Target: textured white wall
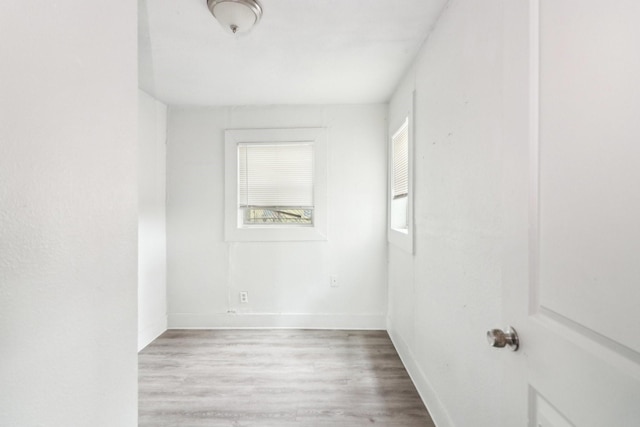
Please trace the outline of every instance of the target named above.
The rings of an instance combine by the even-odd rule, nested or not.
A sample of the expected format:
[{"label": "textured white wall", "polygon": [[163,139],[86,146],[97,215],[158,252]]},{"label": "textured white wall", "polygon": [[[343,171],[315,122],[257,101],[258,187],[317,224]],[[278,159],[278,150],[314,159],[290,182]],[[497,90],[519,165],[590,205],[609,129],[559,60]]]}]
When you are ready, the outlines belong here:
[{"label": "textured white wall", "polygon": [[454,0],[449,3],[390,104],[389,118],[391,122],[397,121],[396,115],[403,114],[412,91],[416,90],[415,123],[415,256],[389,245],[389,331],[436,421],[439,426],[499,426],[500,394],[499,355],[486,345],[485,332],[496,325],[501,326],[501,273],[500,269],[501,237],[501,124],[502,14],[500,1],[473,2]]},{"label": "textured white wall", "polygon": [[9,0],[0,4],[0,219],[0,426],[86,426],[123,427],[137,425],[136,281],[137,222],[136,135],[137,95],[137,4],[127,0],[104,2],[80,2],[72,0],[38,3]]},{"label": "textured white wall", "polygon": [[138,226],[138,350],[142,349],[166,329],[167,324],[166,281],[166,217],[165,212],[166,196],[166,127],[167,107],[144,92],[138,91],[138,209],[139,213]]},{"label": "textured white wall", "polygon": [[[361,327],[384,328],[386,308],[386,140],[386,105],[364,105],[360,106],[326,106],[203,108],[169,108],[167,167],[167,198],[168,298],[170,327],[276,326],[337,327]],[[318,242],[225,243],[224,235],[224,128],[286,128],[290,127],[327,127],[328,134],[328,241]],[[239,304],[238,291],[249,291],[249,304]],[[329,287],[329,276],[334,274],[339,277],[339,288]],[[239,314],[226,314],[233,309]]]}]

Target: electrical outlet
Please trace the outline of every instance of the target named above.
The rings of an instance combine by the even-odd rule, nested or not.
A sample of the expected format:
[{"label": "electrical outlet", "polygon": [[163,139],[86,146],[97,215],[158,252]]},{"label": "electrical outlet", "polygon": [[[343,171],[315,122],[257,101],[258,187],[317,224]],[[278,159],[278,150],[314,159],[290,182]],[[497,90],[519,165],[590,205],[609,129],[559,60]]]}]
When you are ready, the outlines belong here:
[{"label": "electrical outlet", "polygon": [[241,291],[239,292],[240,302],[243,303],[248,303],[249,301],[248,296],[248,292],[246,291]]},{"label": "electrical outlet", "polygon": [[338,281],[338,277],[335,275],[331,275],[330,278],[330,286],[333,287],[337,287],[339,286]]}]

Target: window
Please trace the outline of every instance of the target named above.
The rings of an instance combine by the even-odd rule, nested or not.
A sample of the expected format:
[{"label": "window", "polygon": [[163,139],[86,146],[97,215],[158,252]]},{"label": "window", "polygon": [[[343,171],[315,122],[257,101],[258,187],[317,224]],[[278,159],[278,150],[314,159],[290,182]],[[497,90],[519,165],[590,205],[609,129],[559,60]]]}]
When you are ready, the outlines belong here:
[{"label": "window", "polygon": [[413,253],[413,181],[412,177],[413,171],[413,93],[411,98],[404,101],[409,104],[407,109],[401,110],[400,114],[390,111],[391,118],[390,122],[391,126],[389,136],[389,168],[388,241],[410,253]]},{"label": "window", "polygon": [[225,134],[225,236],[227,241],[277,241],[300,240],[326,240],[326,151],[325,130],[316,128],[301,129],[261,129],[227,130]]},{"label": "window", "polygon": [[392,175],[391,228],[404,231],[408,230],[408,129],[408,117],[398,131],[392,136]]}]

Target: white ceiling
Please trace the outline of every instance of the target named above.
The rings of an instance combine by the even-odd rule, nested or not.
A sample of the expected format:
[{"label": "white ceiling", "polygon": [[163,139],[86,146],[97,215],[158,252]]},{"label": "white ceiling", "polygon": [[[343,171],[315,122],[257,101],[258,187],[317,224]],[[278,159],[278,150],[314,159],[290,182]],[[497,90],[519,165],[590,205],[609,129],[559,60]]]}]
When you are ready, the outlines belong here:
[{"label": "white ceiling", "polygon": [[261,22],[248,34],[237,36],[226,33],[207,9],[206,0],[139,0],[139,87],[167,104],[184,105],[346,104],[386,102],[417,52],[447,0],[260,0],[264,11]]}]

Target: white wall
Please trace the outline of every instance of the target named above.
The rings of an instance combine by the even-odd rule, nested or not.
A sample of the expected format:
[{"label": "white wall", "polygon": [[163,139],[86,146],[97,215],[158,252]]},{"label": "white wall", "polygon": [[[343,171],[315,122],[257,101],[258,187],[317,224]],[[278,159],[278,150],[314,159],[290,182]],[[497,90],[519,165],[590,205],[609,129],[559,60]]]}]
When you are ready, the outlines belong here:
[{"label": "white wall", "polygon": [[[290,106],[213,108],[169,108],[167,166],[167,222],[169,327],[273,327],[384,328],[387,301],[386,282],[386,140],[386,105],[364,105],[360,106]],[[225,243],[224,235],[224,130],[244,128],[287,128],[291,127],[326,127],[328,131],[328,240],[323,242]],[[239,304],[238,291],[249,291],[249,304]],[[329,275],[338,275],[339,287],[330,288]]]},{"label": "white wall", "polygon": [[449,4],[390,103],[389,121],[398,122],[397,115],[405,113],[412,91],[416,90],[415,119],[415,256],[411,255],[393,246],[389,245],[389,331],[438,426],[499,426],[500,395],[499,355],[485,343],[486,329],[505,326],[501,321],[501,272],[500,267],[501,239],[501,160],[499,148],[501,137],[502,12],[499,0],[476,2],[453,0]]},{"label": "white wall", "polygon": [[88,426],[123,427],[137,425],[136,281],[137,201],[136,187],[137,43],[136,3],[126,0],[106,2],[80,2],[72,0],[38,3],[11,0],[0,3],[0,244],[0,426]]},{"label": "white wall", "polygon": [[167,107],[144,92],[139,90],[138,95],[138,275],[138,351],[167,329],[166,274],[166,220],[165,216],[166,192],[166,127]]}]

